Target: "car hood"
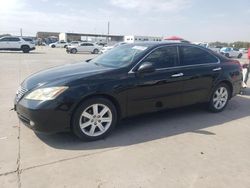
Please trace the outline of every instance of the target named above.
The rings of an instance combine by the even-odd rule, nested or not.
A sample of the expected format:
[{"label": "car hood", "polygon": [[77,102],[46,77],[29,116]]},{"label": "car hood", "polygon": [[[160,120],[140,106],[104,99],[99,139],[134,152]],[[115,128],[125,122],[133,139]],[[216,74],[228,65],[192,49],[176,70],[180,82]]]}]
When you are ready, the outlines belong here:
[{"label": "car hood", "polygon": [[85,78],[92,75],[97,74],[99,74],[107,72],[111,70],[113,70],[113,68],[106,67],[99,65],[97,65],[93,63],[82,62],[80,63],[68,64],[48,69],[34,74],[25,79],[22,84],[22,87],[28,90],[30,90],[37,87],[43,86],[47,84],[50,84],[54,82],[59,84],[61,83],[65,83],[73,79],[78,79]]}]

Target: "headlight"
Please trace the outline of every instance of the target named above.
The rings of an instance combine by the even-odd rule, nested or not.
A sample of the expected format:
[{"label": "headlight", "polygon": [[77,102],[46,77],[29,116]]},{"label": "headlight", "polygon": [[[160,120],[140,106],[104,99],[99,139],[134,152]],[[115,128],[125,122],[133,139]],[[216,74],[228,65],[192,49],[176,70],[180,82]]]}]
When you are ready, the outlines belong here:
[{"label": "headlight", "polygon": [[67,86],[63,86],[61,87],[52,87],[37,89],[28,94],[25,98],[25,99],[36,100],[44,101],[48,100],[52,100],[56,98],[56,97],[62,93],[67,89],[69,88]]}]

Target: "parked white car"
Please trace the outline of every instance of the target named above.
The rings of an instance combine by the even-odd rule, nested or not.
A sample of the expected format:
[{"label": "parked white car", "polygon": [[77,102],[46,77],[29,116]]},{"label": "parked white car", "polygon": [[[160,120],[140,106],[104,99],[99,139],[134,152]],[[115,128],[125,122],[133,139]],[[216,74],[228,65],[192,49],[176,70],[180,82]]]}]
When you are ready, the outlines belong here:
[{"label": "parked white car", "polygon": [[4,50],[19,51],[23,51],[25,53],[29,53],[30,51],[35,49],[35,44],[33,40],[29,38],[17,37],[9,36],[4,37],[0,38],[0,50]]},{"label": "parked white car", "polygon": [[50,47],[53,48],[66,48],[68,45],[68,43],[64,41],[60,41],[53,43],[49,44]]},{"label": "parked white car", "polygon": [[66,51],[66,52],[76,54],[78,52],[89,52],[94,54],[98,54],[102,47],[94,43],[84,42],[82,43],[81,43],[78,45],[71,45],[67,46]]},{"label": "parked white car", "polygon": [[228,47],[223,47],[222,49],[221,47],[220,53],[224,55],[229,58],[234,57],[241,58],[243,54],[243,53],[238,50],[239,49]]},{"label": "parked white car", "polygon": [[105,53],[110,50],[118,46],[123,45],[128,43],[124,42],[121,42],[119,43],[118,43],[114,45],[110,46],[106,46],[101,49],[100,53]]}]

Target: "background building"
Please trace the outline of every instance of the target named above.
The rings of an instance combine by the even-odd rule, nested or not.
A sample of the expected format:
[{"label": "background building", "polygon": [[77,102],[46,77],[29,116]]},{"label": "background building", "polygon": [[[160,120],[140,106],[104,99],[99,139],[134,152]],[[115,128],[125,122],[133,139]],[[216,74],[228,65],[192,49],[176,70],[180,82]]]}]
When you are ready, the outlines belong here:
[{"label": "background building", "polygon": [[107,43],[115,43],[124,41],[124,36],[122,35],[113,35],[93,34],[75,33],[68,33],[50,32],[37,32],[37,38],[40,38],[41,40],[45,40],[52,37],[53,38],[58,38],[59,41],[64,41],[68,42],[75,41],[86,41],[97,42],[102,43],[100,42]]}]

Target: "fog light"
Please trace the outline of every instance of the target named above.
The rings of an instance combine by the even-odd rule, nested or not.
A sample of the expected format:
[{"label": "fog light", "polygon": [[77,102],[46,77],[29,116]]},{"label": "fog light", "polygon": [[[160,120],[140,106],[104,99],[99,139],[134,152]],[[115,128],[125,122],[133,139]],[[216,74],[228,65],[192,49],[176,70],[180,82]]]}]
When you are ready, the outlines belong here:
[{"label": "fog light", "polygon": [[32,121],[30,121],[30,125],[33,126],[36,124]]}]

